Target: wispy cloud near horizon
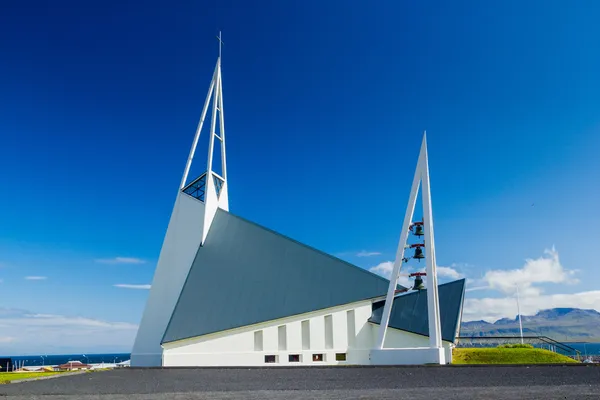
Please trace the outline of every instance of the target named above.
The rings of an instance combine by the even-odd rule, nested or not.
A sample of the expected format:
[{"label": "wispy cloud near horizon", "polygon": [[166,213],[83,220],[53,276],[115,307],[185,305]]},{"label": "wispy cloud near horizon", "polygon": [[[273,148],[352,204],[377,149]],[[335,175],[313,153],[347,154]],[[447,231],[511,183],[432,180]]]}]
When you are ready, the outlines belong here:
[{"label": "wispy cloud near horizon", "polygon": [[0,335],[0,353],[8,355],[50,354],[68,354],[85,352],[130,351],[139,325],[133,323],[109,321],[77,316],[46,314],[41,314],[24,310],[0,307],[0,323],[3,327],[4,335]]},{"label": "wispy cloud near horizon", "polygon": [[465,290],[465,292],[472,292],[474,291],[487,290],[491,288],[488,286],[479,286],[471,287],[467,286],[467,287]]},{"label": "wispy cloud near horizon", "polygon": [[48,278],[44,276],[27,276],[23,279],[28,280],[45,280]]},{"label": "wispy cloud near horizon", "polygon": [[373,251],[368,251],[362,250],[355,255],[358,257],[368,257],[380,255],[383,253],[379,252]]},{"label": "wispy cloud near horizon", "polygon": [[114,284],[113,286],[118,288],[131,289],[143,290],[147,290],[151,288],[151,285],[149,284]]},{"label": "wispy cloud near horizon", "polygon": [[96,259],[95,261],[96,263],[107,264],[142,264],[146,263],[146,261],[142,259],[133,257],[113,257],[115,258],[101,259]]}]

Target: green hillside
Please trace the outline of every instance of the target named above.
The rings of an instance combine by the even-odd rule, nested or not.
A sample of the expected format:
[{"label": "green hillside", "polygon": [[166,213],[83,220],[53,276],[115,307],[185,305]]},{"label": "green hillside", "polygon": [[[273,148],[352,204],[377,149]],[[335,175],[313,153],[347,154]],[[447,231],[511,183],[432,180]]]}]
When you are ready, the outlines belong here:
[{"label": "green hillside", "polygon": [[577,361],[565,356],[546,350],[538,349],[516,348],[455,348],[453,351],[453,364],[536,364],[559,363],[577,363]]}]

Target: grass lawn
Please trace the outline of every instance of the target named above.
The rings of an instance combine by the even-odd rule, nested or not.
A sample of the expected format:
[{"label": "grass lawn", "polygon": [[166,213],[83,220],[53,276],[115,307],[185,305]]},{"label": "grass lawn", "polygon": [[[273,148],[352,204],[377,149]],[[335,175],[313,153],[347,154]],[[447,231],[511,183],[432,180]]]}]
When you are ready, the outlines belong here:
[{"label": "grass lawn", "polygon": [[516,348],[455,348],[453,351],[453,364],[533,364],[556,363],[577,363],[577,361],[565,356],[546,350],[538,349]]},{"label": "grass lawn", "polygon": [[10,383],[11,381],[16,380],[26,379],[33,378],[37,378],[55,375],[63,373],[64,372],[4,372],[0,374],[0,384]]}]

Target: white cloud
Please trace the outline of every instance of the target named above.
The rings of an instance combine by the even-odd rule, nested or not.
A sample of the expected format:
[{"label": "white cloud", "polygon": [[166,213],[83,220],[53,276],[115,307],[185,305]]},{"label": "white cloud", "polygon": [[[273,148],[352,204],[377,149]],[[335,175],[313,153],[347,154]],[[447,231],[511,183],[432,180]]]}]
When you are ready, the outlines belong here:
[{"label": "white cloud", "polygon": [[[389,280],[391,275],[393,268],[394,261],[387,261],[379,264],[373,267],[369,268],[369,271],[379,275]],[[412,283],[410,279],[407,275],[411,269],[411,267],[402,266],[400,276],[397,283],[405,287],[412,287]]]},{"label": "white cloud", "polygon": [[[533,315],[541,310],[562,307],[571,308],[595,309],[600,311],[600,290],[569,294],[560,294],[520,297],[520,310],[523,315]],[[463,310],[463,321],[480,320],[485,320],[489,322],[493,322],[501,318],[506,317],[514,318],[517,314],[517,305],[515,296],[500,298],[466,298]]]},{"label": "white cloud", "polygon": [[0,308],[0,333],[18,333],[18,335],[0,337],[0,354],[10,355],[33,354],[65,354],[87,352],[126,352],[130,351],[137,331],[137,325],[124,322],[112,322],[82,317],[44,314],[38,314],[23,310]]},{"label": "white cloud", "polygon": [[371,251],[371,252],[363,250],[356,254],[357,257],[367,257],[380,255],[382,254],[381,252],[377,252]]},{"label": "white cloud", "polygon": [[129,289],[142,289],[146,290],[151,288],[151,285],[149,284],[114,284],[113,286],[115,287]]},{"label": "white cloud", "polygon": [[391,274],[393,269],[393,262],[391,261],[387,261],[381,263],[376,266],[369,268],[369,271],[379,275],[386,278],[386,279],[390,279]]},{"label": "white cloud", "polygon": [[130,257],[113,257],[115,258],[103,259],[96,259],[95,262],[105,264],[142,264],[146,262],[146,261],[138,258]]},{"label": "white cloud", "polygon": [[48,278],[44,276],[27,276],[23,279],[28,280],[45,280]]},{"label": "white cloud", "polygon": [[489,271],[484,275],[483,279],[492,289],[496,289],[506,294],[511,294],[515,293],[517,284],[521,295],[528,296],[540,295],[542,291],[539,287],[532,286],[537,283],[564,283],[568,284],[578,282],[573,277],[575,271],[567,270],[560,263],[558,252],[557,252],[554,247],[550,250],[546,249],[542,257],[535,259],[527,259],[524,265],[521,269],[506,270],[493,270]]},{"label": "white cloud", "polygon": [[520,299],[520,307],[522,315],[533,315],[540,310],[561,307],[595,309],[600,311],[600,291],[591,291],[568,294],[544,294],[541,287],[535,285],[547,283],[564,284],[573,284],[579,281],[573,277],[576,271],[566,269],[560,262],[559,255],[555,248],[545,250],[543,255],[536,259],[527,259],[522,268],[510,270],[495,270],[489,271],[480,279],[467,279],[467,292],[487,289],[496,290],[508,297],[466,298],[463,310],[463,321],[482,320],[493,322],[504,317],[514,318],[517,314],[516,289],[518,284]]},{"label": "white cloud", "polygon": [[465,291],[465,292],[469,292],[485,290],[490,289],[490,287],[488,286],[475,286],[471,287],[467,285]]},{"label": "white cloud", "polygon": [[463,276],[455,269],[450,267],[438,266],[436,267],[438,277],[447,277],[453,279],[459,279]]}]

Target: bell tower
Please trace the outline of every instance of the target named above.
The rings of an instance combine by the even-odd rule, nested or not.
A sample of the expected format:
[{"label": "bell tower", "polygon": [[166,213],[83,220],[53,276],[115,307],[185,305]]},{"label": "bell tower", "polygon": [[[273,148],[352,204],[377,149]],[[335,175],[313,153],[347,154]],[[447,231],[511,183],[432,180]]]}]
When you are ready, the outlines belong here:
[{"label": "bell tower", "polygon": [[[131,359],[131,366],[162,366],[162,351],[161,342],[199,247],[204,244],[218,208],[228,211],[228,193],[225,138],[224,113],[222,87],[221,60],[221,36],[219,32],[219,54],[207,95],[196,130],[181,182],[178,189],[169,223],[164,239],[148,298],[133,347]],[[188,183],[188,177],[194,158],[199,139],[209,108],[211,121],[209,133],[207,166],[205,172]],[[219,165],[214,165],[216,144],[220,149],[220,174],[217,170]]]},{"label": "bell tower", "polygon": [[[383,311],[375,348],[372,353],[373,363],[389,364],[399,360],[394,357],[403,357],[415,350],[423,363],[434,363],[445,364],[445,354],[442,345],[437,276],[436,267],[435,248],[428,161],[426,133],[424,133],[419,156],[399,241],[392,273]],[[429,348],[403,349],[384,349],[384,343],[402,263],[406,261],[405,252],[406,248],[415,248],[415,258],[426,258],[426,275],[428,279],[427,292],[429,341]],[[422,192],[423,221],[412,223],[418,192],[421,185]],[[414,226],[414,235],[420,236],[424,235],[424,243],[415,244],[407,246],[408,235]]]},{"label": "bell tower", "polygon": [[[208,92],[190,151],[180,186],[181,191],[205,203],[201,244],[205,241],[216,212],[218,208],[228,211],[228,192],[226,158],[224,115],[221,66],[221,34],[219,31],[219,54]],[[209,134],[209,141],[207,167],[206,171],[197,178],[186,184],[198,142],[211,101],[212,98],[211,122]],[[215,171],[213,165],[215,149],[215,141],[219,142],[220,146],[221,176]]]}]

